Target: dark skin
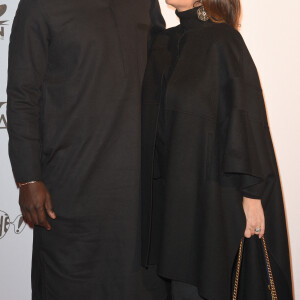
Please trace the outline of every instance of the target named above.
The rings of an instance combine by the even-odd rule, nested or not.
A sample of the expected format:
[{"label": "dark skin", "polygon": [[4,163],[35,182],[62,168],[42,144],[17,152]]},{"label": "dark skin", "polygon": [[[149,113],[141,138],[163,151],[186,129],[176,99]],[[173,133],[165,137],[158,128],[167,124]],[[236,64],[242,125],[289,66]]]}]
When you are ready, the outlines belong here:
[{"label": "dark skin", "polygon": [[47,230],[51,230],[51,226],[47,220],[46,213],[48,214],[50,218],[55,219],[56,217],[53,207],[50,194],[47,189],[44,183],[40,181],[30,184],[24,185],[20,187],[19,202],[22,214],[25,222],[29,224],[32,228],[35,224],[36,225],[43,227]]}]

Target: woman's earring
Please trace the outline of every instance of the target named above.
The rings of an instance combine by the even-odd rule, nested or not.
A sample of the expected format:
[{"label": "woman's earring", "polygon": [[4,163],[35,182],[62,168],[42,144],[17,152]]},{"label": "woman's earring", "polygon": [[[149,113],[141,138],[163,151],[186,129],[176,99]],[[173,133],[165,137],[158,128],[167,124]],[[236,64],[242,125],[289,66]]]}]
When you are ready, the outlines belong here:
[{"label": "woman's earring", "polygon": [[206,11],[205,10],[204,6],[201,0],[200,5],[197,11],[198,19],[202,21],[208,21],[209,19],[209,18]]}]

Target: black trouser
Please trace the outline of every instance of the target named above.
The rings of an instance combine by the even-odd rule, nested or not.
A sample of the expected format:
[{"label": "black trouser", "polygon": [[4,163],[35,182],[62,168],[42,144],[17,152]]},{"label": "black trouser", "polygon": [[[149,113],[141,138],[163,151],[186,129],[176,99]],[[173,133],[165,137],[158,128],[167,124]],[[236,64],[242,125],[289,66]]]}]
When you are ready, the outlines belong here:
[{"label": "black trouser", "polygon": [[177,281],[172,281],[171,285],[172,287],[172,300],[205,300],[205,299],[199,296],[197,287],[189,284]]}]

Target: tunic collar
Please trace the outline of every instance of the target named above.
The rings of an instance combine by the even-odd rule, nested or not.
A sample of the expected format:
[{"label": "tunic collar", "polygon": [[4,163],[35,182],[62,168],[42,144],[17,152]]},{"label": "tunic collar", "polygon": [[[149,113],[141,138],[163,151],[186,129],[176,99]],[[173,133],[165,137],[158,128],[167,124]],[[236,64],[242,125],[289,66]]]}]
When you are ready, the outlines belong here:
[{"label": "tunic collar", "polygon": [[180,23],[183,28],[188,30],[191,29],[196,28],[206,23],[198,18],[197,11],[199,7],[196,7],[189,10],[184,11],[180,12],[177,9],[175,12],[179,19],[180,19]]}]

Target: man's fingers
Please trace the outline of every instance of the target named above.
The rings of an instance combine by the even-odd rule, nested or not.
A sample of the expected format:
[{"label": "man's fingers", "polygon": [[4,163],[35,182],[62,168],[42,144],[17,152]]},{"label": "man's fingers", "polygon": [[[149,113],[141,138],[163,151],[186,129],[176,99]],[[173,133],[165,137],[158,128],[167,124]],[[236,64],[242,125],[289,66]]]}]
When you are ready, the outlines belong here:
[{"label": "man's fingers", "polygon": [[51,227],[48,221],[46,210],[50,217],[54,219],[56,217],[53,209],[49,193],[44,183],[40,182],[35,182],[37,183],[24,186],[20,189],[19,203],[21,208],[24,219],[28,223],[32,223],[44,227],[50,231]]},{"label": "man's fingers", "polygon": [[53,219],[57,218],[56,217],[53,207],[51,198],[49,194],[48,194],[45,201],[45,207],[49,216]]},{"label": "man's fingers", "polygon": [[31,222],[36,225],[38,224],[38,217],[36,211],[34,207],[33,207],[31,208],[30,208],[29,212],[30,218],[30,222]]},{"label": "man's fingers", "polygon": [[24,221],[31,227],[33,227],[33,224],[31,220],[31,217],[28,211],[23,209],[21,209]]},{"label": "man's fingers", "polygon": [[23,218],[23,220],[27,223],[28,222],[26,218],[26,214],[25,210],[21,207],[20,208]]},{"label": "man's fingers", "polygon": [[40,207],[36,208],[36,209],[38,220],[38,224],[36,224],[43,227],[47,230],[50,230],[51,228],[51,226],[48,221],[46,217],[45,211],[44,207]]}]

